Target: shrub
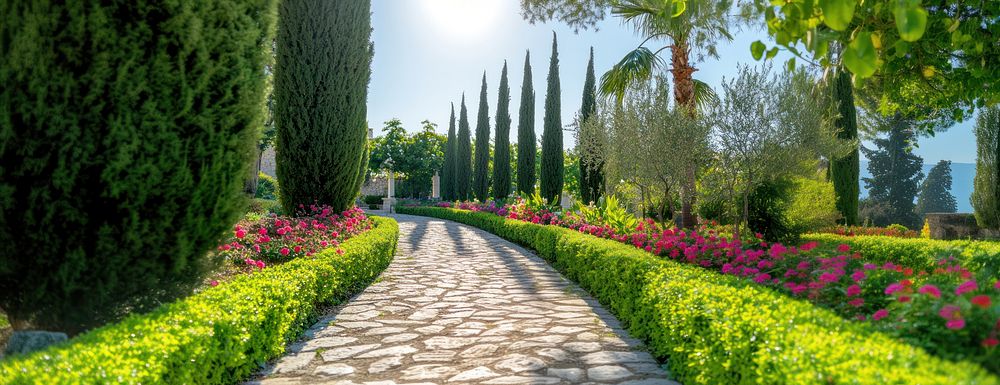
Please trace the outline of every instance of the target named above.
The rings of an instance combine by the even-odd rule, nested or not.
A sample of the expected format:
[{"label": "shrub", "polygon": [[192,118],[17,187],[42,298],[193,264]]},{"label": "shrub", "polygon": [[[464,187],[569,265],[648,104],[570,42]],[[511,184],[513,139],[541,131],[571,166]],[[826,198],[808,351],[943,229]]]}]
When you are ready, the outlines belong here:
[{"label": "shrub", "polygon": [[383,203],[383,200],[384,196],[378,195],[367,195],[363,197],[363,202],[368,205],[378,205]]},{"label": "shrub", "polygon": [[325,248],[338,246],[339,242],[370,229],[371,223],[361,209],[355,207],[338,214],[328,207],[311,206],[308,211],[300,212],[297,217],[279,216],[273,214],[257,218],[249,218],[236,224],[232,232],[217,249],[219,254],[231,262],[239,263],[246,261],[282,262],[301,257],[308,257]]},{"label": "shrub", "polygon": [[825,181],[808,178],[794,178],[787,215],[790,225],[796,232],[801,233],[815,231],[825,228],[834,226],[841,217],[836,205],[835,191],[832,183]]},{"label": "shrub", "polygon": [[319,253],[312,258],[300,258],[282,265],[239,276],[230,281],[179,301],[161,307],[146,315],[134,315],[118,323],[88,332],[68,341],[28,355],[9,357],[0,362],[0,384],[106,383],[114,380],[131,383],[226,384],[238,382],[258,370],[260,363],[281,355],[285,347],[313,318],[316,305],[334,303],[344,299],[369,283],[389,264],[395,251],[399,228],[392,219],[374,218],[376,228],[341,243],[342,256],[332,248]]},{"label": "shrub", "polygon": [[259,173],[258,180],[258,187],[255,196],[255,198],[271,200],[277,200],[279,196],[279,189],[277,181],[272,177],[263,173]]},{"label": "shrub", "polygon": [[974,180],[974,189],[970,200],[974,209],[977,222],[980,227],[996,229],[1000,229],[1000,107],[993,106],[983,110],[979,115],[975,128],[977,147],[976,174]]},{"label": "shrub", "polygon": [[749,214],[747,218],[749,228],[753,231],[762,234],[764,239],[772,242],[793,243],[798,241],[799,232],[791,225],[787,214],[792,186],[792,182],[785,179],[774,180],[757,185],[748,196],[748,206]]},{"label": "shrub", "polygon": [[357,194],[356,188],[365,146],[367,98],[373,52],[371,43],[370,0],[289,0],[280,2],[276,43],[276,61],[274,74],[275,122],[277,129],[277,148],[291,150],[276,152],[276,170],[282,189],[281,202],[286,212],[293,212],[302,204],[319,203],[329,205],[336,211],[342,211],[351,206]]},{"label": "shrub", "polygon": [[833,313],[742,279],[663,259],[629,246],[579,233],[573,230],[506,219],[487,213],[472,213],[449,209],[423,207],[419,208],[400,208],[400,212],[454,220],[478,227],[532,248],[571,279],[577,282],[613,311],[634,336],[644,339],[654,355],[666,360],[677,379],[687,384],[745,383],[794,384],[804,383],[899,384],[952,384],[957,383],[998,384],[998,379],[972,363],[946,361],[880,333],[871,325],[846,321]]},{"label": "shrub", "polygon": [[213,267],[203,256],[248,207],[243,190],[263,110],[265,46],[273,20],[273,0],[224,0],[209,2],[32,2],[2,1],[0,95],[4,108],[0,109],[0,303],[15,325],[77,333],[189,293]]},{"label": "shrub", "polygon": [[[847,236],[858,236],[873,235],[904,238],[914,238],[921,235],[915,231],[907,229],[905,226],[891,227],[853,226],[847,226],[840,225],[829,227],[818,230],[817,232]],[[925,220],[925,229],[930,233]]]},{"label": "shrub", "polygon": [[830,245],[847,244],[854,251],[862,254],[867,262],[878,263],[890,262],[925,271],[932,271],[937,268],[940,260],[953,256],[966,268],[972,271],[984,273],[989,276],[1000,278],[1000,242],[956,240],[949,241],[915,238],[901,238],[886,236],[845,236],[830,234],[806,234],[801,237],[805,241],[814,241]]},{"label": "shrub", "polygon": [[255,198],[251,200],[250,205],[247,211],[248,213],[265,214],[281,214],[281,207],[279,202],[275,200],[272,200]]}]

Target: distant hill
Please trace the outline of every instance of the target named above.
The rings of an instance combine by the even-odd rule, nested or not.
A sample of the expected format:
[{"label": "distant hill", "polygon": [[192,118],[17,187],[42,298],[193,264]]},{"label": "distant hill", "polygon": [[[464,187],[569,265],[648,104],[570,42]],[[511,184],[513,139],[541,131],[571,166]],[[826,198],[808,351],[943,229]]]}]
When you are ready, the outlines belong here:
[{"label": "distant hill", "polygon": [[[966,212],[971,213],[973,210],[970,201],[973,188],[973,182],[975,174],[975,164],[971,163],[951,163],[951,171],[953,179],[951,193],[955,196],[957,203],[959,212]],[[872,177],[867,168],[868,166],[868,161],[861,161],[861,178]],[[868,193],[863,181],[861,181],[861,198],[867,197]],[[924,164],[923,171],[925,178],[930,169],[935,165],[931,164]]]}]

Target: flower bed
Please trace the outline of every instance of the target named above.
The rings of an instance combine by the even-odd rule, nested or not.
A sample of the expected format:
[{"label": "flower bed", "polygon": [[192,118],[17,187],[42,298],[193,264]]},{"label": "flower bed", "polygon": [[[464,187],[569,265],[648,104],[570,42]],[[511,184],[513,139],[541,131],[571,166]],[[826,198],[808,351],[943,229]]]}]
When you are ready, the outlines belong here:
[{"label": "flower bed", "polygon": [[449,219],[479,227],[513,241],[533,248],[567,276],[580,284],[614,312],[634,336],[645,339],[654,354],[667,360],[672,373],[684,384],[749,383],[789,384],[811,383],[894,384],[998,384],[1000,380],[977,365],[967,362],[949,362],[880,332],[878,324],[848,321],[831,311],[777,291],[780,287],[773,285],[766,286],[732,275],[723,274],[665,258],[607,239],[599,239],[576,230],[503,218],[489,213],[430,207],[400,208],[400,212]]},{"label": "flower bed", "polygon": [[916,238],[921,235],[915,230],[911,230],[901,225],[893,225],[886,227],[854,226],[847,226],[839,225],[834,227],[823,229],[817,233],[824,234],[832,234],[846,236],[869,236],[873,235],[903,238]]},{"label": "flower bed", "polygon": [[1000,242],[960,240],[935,240],[918,238],[906,239],[884,236],[842,236],[831,234],[806,234],[802,236],[803,241],[813,241],[822,244],[832,245],[847,244],[853,250],[860,253],[866,260],[877,263],[891,262],[908,266],[915,269],[931,272],[940,267],[938,262],[949,257],[957,259],[963,267],[972,271],[988,274],[993,278],[1000,278]]},{"label": "flower bed", "polygon": [[133,315],[120,322],[85,333],[71,340],[28,355],[8,358],[0,363],[0,384],[124,383],[217,384],[234,383],[246,378],[264,362],[282,354],[287,342],[295,338],[313,319],[315,306],[344,299],[369,283],[389,264],[395,251],[398,233],[395,220],[373,217],[371,229],[344,241],[338,247],[319,250],[310,258],[299,258],[249,274],[236,276],[230,281],[142,315]]},{"label": "flower bed", "polygon": [[[738,240],[733,241],[710,230],[705,234],[661,227],[651,221],[642,222],[614,207],[586,208],[556,213],[527,199],[494,210],[484,210],[513,219],[535,223],[556,225],[592,235],[625,243],[662,257],[740,277],[833,310],[845,318],[868,322],[894,336],[946,358],[971,360],[980,363],[993,372],[1000,373],[1000,350],[996,346],[1000,329],[1000,282],[987,270],[977,276],[962,265],[965,261],[955,258],[936,259],[932,265],[915,268],[903,264],[866,258],[866,253],[852,252],[849,244],[844,243],[832,248],[817,248],[819,242],[811,241],[798,247],[762,242],[747,245]],[[924,287],[938,288],[941,296],[919,291]],[[945,314],[944,310],[958,307],[962,311]]]}]

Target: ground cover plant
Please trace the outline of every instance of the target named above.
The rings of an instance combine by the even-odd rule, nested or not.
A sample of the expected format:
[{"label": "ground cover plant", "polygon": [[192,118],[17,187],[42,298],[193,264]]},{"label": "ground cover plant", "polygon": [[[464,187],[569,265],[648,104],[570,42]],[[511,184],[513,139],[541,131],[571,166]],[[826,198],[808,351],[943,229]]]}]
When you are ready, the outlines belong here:
[{"label": "ground cover plant", "polygon": [[[717,271],[724,274],[743,278],[793,297],[803,299],[833,311],[846,319],[867,323],[875,328],[944,358],[972,361],[995,373],[1000,373],[1000,352],[997,347],[1000,327],[1000,281],[988,271],[975,271],[965,266],[960,258],[947,257],[936,260],[930,265],[910,266],[902,262],[882,261],[874,262],[845,243],[837,244],[833,249],[821,247],[818,241],[809,241],[799,246],[790,246],[758,240],[747,242],[731,239],[715,230],[705,227],[693,230],[666,228],[651,220],[639,220],[613,202],[600,207],[578,206],[572,210],[556,211],[537,198],[519,199],[510,204],[460,202],[452,208],[495,214],[504,218],[563,227],[587,234],[628,244],[664,258]],[[442,201],[441,207],[455,205]]]}]

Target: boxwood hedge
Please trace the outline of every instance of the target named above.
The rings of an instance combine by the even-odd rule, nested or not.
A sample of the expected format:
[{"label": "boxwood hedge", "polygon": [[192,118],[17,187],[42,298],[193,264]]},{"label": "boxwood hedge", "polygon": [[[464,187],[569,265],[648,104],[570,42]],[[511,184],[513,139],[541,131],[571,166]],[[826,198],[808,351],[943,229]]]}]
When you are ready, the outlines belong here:
[{"label": "boxwood hedge", "polygon": [[684,384],[999,384],[1000,380],[976,365],[965,362],[948,362],[876,331],[864,324],[847,321],[829,311],[738,278],[659,258],[630,246],[554,226],[546,226],[502,218],[493,214],[432,207],[400,207],[398,212],[448,219],[478,227],[534,249],[569,278],[577,282],[617,315],[635,337],[644,339],[653,354],[667,361],[671,371]]},{"label": "boxwood hedge", "polygon": [[237,278],[184,299],[161,307],[148,314],[130,316],[121,322],[90,331],[64,343],[28,355],[9,357],[0,363],[0,384],[87,384],[110,383],[149,384],[230,384],[247,377],[264,362],[283,353],[287,343],[298,335],[314,317],[317,304],[331,303],[345,298],[371,282],[391,261],[396,249],[398,230],[395,220],[375,217],[375,228],[344,242],[340,248],[345,252],[339,256],[332,247],[310,259],[303,258]]},{"label": "boxwood hedge", "polygon": [[1000,278],[1000,242],[964,240],[936,240],[916,238],[904,238],[885,236],[845,236],[833,234],[806,234],[802,236],[802,242],[813,241],[828,245],[848,244],[852,250],[860,253],[866,261],[883,263],[891,262],[918,269],[931,270],[937,266],[937,261],[948,256],[955,256],[968,270],[985,272],[995,278]]}]

